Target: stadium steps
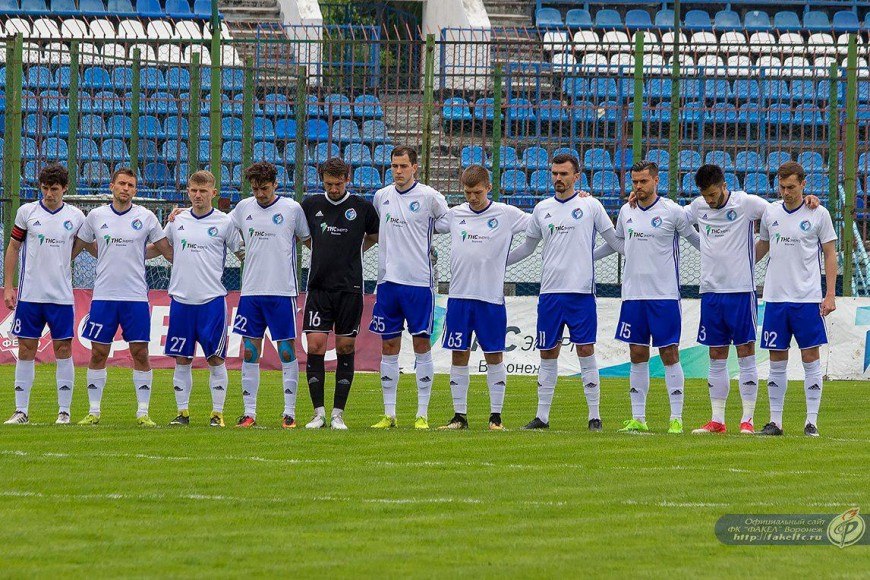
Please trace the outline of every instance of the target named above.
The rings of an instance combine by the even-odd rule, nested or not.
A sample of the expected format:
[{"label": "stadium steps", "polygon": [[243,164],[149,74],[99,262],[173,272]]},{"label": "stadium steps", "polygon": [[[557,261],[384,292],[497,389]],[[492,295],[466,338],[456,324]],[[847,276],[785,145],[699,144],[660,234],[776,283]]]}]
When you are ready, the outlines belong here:
[{"label": "stadium steps", "polygon": [[488,14],[492,27],[521,28],[525,28],[533,26],[533,13],[534,4],[524,0],[484,0],[484,4]]},{"label": "stadium steps", "polygon": [[219,9],[224,16],[224,20],[233,28],[233,23],[240,24],[236,28],[245,28],[255,31],[258,24],[276,23],[280,24],[282,21],[280,8],[277,0],[219,0]]}]

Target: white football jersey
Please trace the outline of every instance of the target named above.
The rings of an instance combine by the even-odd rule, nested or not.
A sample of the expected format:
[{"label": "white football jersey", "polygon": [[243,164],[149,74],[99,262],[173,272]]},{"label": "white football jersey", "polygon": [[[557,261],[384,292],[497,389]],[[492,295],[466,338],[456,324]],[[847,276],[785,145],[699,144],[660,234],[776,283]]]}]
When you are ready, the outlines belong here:
[{"label": "white football jersey", "polygon": [[822,253],[822,244],[836,240],[837,236],[828,210],[822,207],[812,210],[804,204],[792,212],[788,211],[781,201],[770,205],[761,219],[760,238],[770,242],[770,257],[763,290],[763,299],[768,302],[821,303],[823,298],[821,287],[821,275],[823,270]]},{"label": "white football jersey", "polygon": [[189,210],[179,214],[173,222],[167,224],[164,229],[169,242],[173,247],[173,265],[168,290],[169,295],[179,302],[186,304],[203,304],[217,297],[225,296],[227,292],[222,282],[227,250],[234,252],[238,251],[240,244],[239,232],[227,214],[212,209],[207,215],[198,218]]},{"label": "white football jersey", "polygon": [[379,239],[379,266],[378,283],[386,281],[405,285],[430,287],[434,285],[433,269],[430,259],[430,253],[435,221],[445,215],[449,209],[443,195],[429,186],[417,182],[407,191],[400,191],[392,184],[376,192],[373,203],[380,218]]},{"label": "white football jersey", "polygon": [[625,264],[622,285],[622,300],[671,300],[680,298],[679,249],[679,236],[688,237],[695,229],[689,224],[685,210],[670,199],[659,196],[655,202],[647,208],[633,207],[626,203],[620,210],[616,226],[616,235],[625,240]]},{"label": "white football jersey", "polygon": [[296,266],[297,261],[296,242],[309,239],[310,233],[301,205],[292,199],[279,197],[266,207],[261,206],[253,196],[240,201],[230,215],[233,225],[240,230],[245,249],[241,295],[294,296],[298,295]]},{"label": "white football jersey", "polygon": [[595,293],[595,278],[593,252],[597,233],[613,229],[613,225],[600,201],[592,197],[581,198],[577,194],[564,201],[552,196],[536,204],[526,232],[526,237],[543,240],[541,294],[552,293]]},{"label": "white football jersey", "polygon": [[451,245],[451,277],[448,297],[471,299],[497,304],[504,304],[504,284],[506,265],[513,237],[527,228],[531,216],[516,207],[497,202],[490,202],[489,206],[480,212],[473,211],[467,203],[452,208],[437,222],[436,231],[440,233],[450,233]]},{"label": "white football jersey", "polygon": [[166,237],[154,213],[144,207],[134,204],[126,212],[118,213],[111,203],[90,211],[87,216],[77,236],[86,242],[96,242],[97,252],[96,277],[93,295],[93,300],[130,301],[148,301],[147,291],[145,260],[146,244],[156,242]]},{"label": "white football jersey", "polygon": [[700,239],[701,267],[700,293],[725,293],[754,292],[755,243],[754,222],[760,220],[769,203],[760,197],[740,191],[732,191],[721,209],[712,209],[700,195],[687,208],[688,223],[698,225]]},{"label": "white football jersey", "polygon": [[74,303],[72,287],[71,262],[72,249],[78,232],[85,219],[84,214],[77,208],[64,202],[56,212],[51,212],[44,207],[40,200],[22,205],[17,211],[14,224],[16,228],[23,230],[26,236],[19,251],[19,276],[18,299],[27,302],[63,304],[68,305]]}]

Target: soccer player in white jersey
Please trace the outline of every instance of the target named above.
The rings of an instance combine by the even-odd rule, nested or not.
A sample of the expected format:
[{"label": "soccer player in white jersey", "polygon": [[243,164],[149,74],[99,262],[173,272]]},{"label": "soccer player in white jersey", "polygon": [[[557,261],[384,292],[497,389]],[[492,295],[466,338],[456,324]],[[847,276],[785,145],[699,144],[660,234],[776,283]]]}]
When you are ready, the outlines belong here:
[{"label": "soccer player in white jersey", "polygon": [[[757,253],[760,257],[771,252],[763,290],[765,305],[761,347],[770,350],[770,372],[768,382],[771,421],[760,431],[762,435],[783,435],[783,405],[788,384],[787,377],[788,355],[792,337],[796,338],[805,372],[804,387],[807,410],[804,432],[806,436],[818,436],[817,422],[823,385],[819,346],[828,342],[823,318],[835,310],[835,286],[837,271],[836,235],[829,212],[823,208],[808,209],[803,194],[806,183],[804,168],[796,162],[787,162],[778,168],[779,190],[782,200],[769,206],[762,217]],[[823,253],[827,292],[821,296],[821,257]]]},{"label": "soccer player in white jersey", "polygon": [[197,343],[202,347],[209,366],[209,383],[213,404],[209,424],[215,427],[224,427],[223,411],[228,380],[225,363],[227,344],[227,310],[225,297],[227,292],[222,282],[227,250],[238,253],[240,242],[239,230],[233,225],[230,216],[214,209],[212,203],[216,193],[214,176],[207,171],[197,171],[188,178],[187,191],[191,209],[180,213],[163,229],[173,250],[173,264],[168,291],[171,298],[168,329],[165,346],[165,354],[175,358],[175,369],[173,381],[178,413],[170,425],[189,425],[189,401],[193,382],[192,365]]},{"label": "soccer player in white jersey", "polygon": [[[44,167],[39,173],[38,182],[43,199],[20,206],[17,211],[4,263],[4,301],[8,309],[14,310],[12,333],[18,340],[18,359],[16,365],[14,386],[16,411],[5,424],[27,424],[29,420],[29,401],[35,374],[35,357],[46,323],[50,330],[57,367],[56,371],[57,393],[59,410],[56,423],[67,425],[70,421],[70,408],[74,384],[74,369],[71,352],[71,343],[74,332],[74,301],[72,288],[70,263],[85,245],[76,236],[85,218],[79,209],[62,201],[68,185],[68,172],[64,166],[53,164]],[[21,257],[18,287],[14,286],[15,273]]]},{"label": "soccer player in white jersey", "polygon": [[412,336],[416,362],[416,377],[418,400],[415,429],[428,429],[428,408],[434,375],[430,341],[434,314],[434,283],[433,268],[430,259],[433,231],[436,220],[446,214],[448,209],[444,196],[432,188],[415,181],[418,168],[416,151],[405,146],[394,148],[391,154],[391,167],[394,183],[378,191],[373,202],[380,219],[379,232],[379,275],[370,331],[382,336],[381,382],[384,402],[384,416],[372,428],[387,429],[396,427],[396,403],[399,378],[399,357],[402,333],[407,321],[407,330]]},{"label": "soccer player in white jersey", "polygon": [[102,394],[106,384],[106,364],[116,332],[120,325],[123,339],[128,343],[134,366],[133,381],[138,403],[137,424],[143,427],[157,426],[148,416],[153,377],[148,354],[148,345],[150,338],[150,314],[145,262],[147,243],[154,243],[157,250],[171,262],[172,250],[156,217],[150,210],[133,203],[138,179],[129,168],[119,168],[112,176],[110,187],[113,199],[110,204],[95,208],[87,216],[77,236],[87,243],[96,242],[97,254],[96,277],[90,312],[84,323],[83,337],[91,342],[91,357],[87,373],[89,413],[79,424],[92,425],[99,423]]},{"label": "soccer player in white jersey", "polygon": [[[698,225],[701,242],[701,307],[698,342],[709,347],[710,365],[708,384],[712,410],[711,421],[692,433],[726,433],[725,406],[730,387],[727,361],[730,344],[735,345],[738,358],[740,392],[743,404],[740,433],[754,433],[753,416],[757,397],[758,377],[755,356],[756,324],[757,309],[754,277],[755,257],[754,228],[769,204],[762,198],[739,191],[729,192],[725,184],[724,172],[720,166],[707,164],[701,167],[694,177],[701,194],[687,208],[689,223]],[[810,196],[806,200],[811,207],[818,207],[818,198]]]},{"label": "soccer player in white jersey", "polygon": [[532,254],[543,239],[541,290],[538,304],[537,347],[540,351],[541,363],[538,381],[538,408],[535,418],[526,425],[525,429],[545,429],[549,427],[549,415],[558,376],[558,358],[561,348],[564,329],[568,327],[570,340],[577,350],[588,408],[588,426],[591,431],[601,431],[602,425],[599,409],[600,397],[600,381],[594,350],[597,332],[593,251],[596,234],[600,234],[611,243],[616,243],[613,225],[601,202],[576,191],[575,186],[580,176],[578,159],[569,154],[560,154],[554,158],[551,167],[551,175],[556,193],[554,197],[538,202],[527,229],[525,242],[509,254],[508,264],[512,264]]},{"label": "soccer player in white jersey", "polygon": [[250,427],[256,424],[256,403],[260,380],[259,363],[266,329],[277,344],[279,357],[282,365],[282,379],[284,394],[283,429],[296,428],[295,409],[298,387],[298,361],[295,353],[297,280],[296,263],[297,259],[296,242],[307,240],[310,236],[304,214],[299,203],[292,199],[277,196],[277,168],[269,162],[256,162],[245,170],[245,177],[250,183],[253,196],[240,201],[230,215],[233,225],[240,230],[245,247],[245,259],[239,304],[232,331],[244,337],[244,357],[242,365],[242,384],[244,412],[237,422],[237,427]]},{"label": "soccer player in white jersey", "polygon": [[531,216],[516,207],[490,200],[488,196],[492,188],[488,171],[480,165],[472,165],[464,170],[461,178],[467,202],[453,208],[436,222],[436,232],[450,234],[451,260],[451,281],[443,337],[443,347],[453,351],[450,383],[455,415],[442,429],[468,429],[467,408],[470,351],[474,335],[483,351],[487,366],[487,384],[489,389],[491,412],[489,420],[489,430],[503,430],[501,414],[505,395],[507,375],[503,360],[507,322],[504,294],[505,267],[513,237],[527,228]]},{"label": "soccer player in white jersey", "polygon": [[[665,383],[669,395],[671,412],[668,433],[683,433],[682,413],[684,398],[684,376],[679,357],[681,324],[679,257],[679,237],[683,236],[697,248],[699,244],[699,235],[688,222],[685,210],[671,200],[658,195],[659,173],[657,164],[649,161],[642,161],[632,166],[630,173],[635,204],[626,203],[620,210],[615,231],[626,257],[622,287],[622,304],[615,338],[629,344],[631,365],[629,391],[632,409],[632,419],[626,421],[619,432],[647,432],[646,403],[650,380],[649,372],[650,344],[658,349],[665,371]],[[620,249],[601,246],[595,252],[596,260]]]}]

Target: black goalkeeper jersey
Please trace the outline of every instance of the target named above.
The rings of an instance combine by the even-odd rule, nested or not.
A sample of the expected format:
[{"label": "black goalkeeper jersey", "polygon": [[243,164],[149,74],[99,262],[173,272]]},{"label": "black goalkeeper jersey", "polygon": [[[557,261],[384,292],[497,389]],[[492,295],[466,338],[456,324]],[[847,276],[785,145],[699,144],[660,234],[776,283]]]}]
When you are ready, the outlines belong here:
[{"label": "black goalkeeper jersey", "polygon": [[379,218],[372,203],[356,195],[350,195],[341,203],[335,206],[324,193],[304,199],[301,204],[311,233],[311,262],[308,279],[308,289],[362,293],[363,287],[362,248],[365,235],[379,233]]}]

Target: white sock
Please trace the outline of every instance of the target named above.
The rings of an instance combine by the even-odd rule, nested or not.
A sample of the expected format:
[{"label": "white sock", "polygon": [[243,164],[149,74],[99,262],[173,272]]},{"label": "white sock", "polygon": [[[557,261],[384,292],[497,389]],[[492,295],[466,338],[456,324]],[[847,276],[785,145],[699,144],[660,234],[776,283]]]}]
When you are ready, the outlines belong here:
[{"label": "white sock", "polygon": [[594,354],[587,357],[579,357],[578,359],[580,364],[582,380],[584,387],[584,393],[587,401],[588,409],[588,420],[600,419],[600,412],[599,408],[600,402],[600,381],[596,358]]},{"label": "white sock", "polygon": [[650,381],[649,374],[649,362],[631,363],[630,374],[630,397],[632,409],[632,414],[634,419],[643,423],[645,422],[645,411],[646,399],[649,388]]},{"label": "white sock", "polygon": [[557,381],[558,373],[558,359],[541,359],[538,380],[538,401],[537,418],[546,423],[549,423],[549,414]]},{"label": "white sock", "polygon": [[101,410],[101,400],[107,379],[107,369],[92,369],[88,368],[86,376],[89,405],[89,414],[99,417]]},{"label": "white sock", "polygon": [[192,364],[185,365],[176,363],[173,377],[173,381],[175,397],[179,414],[185,410],[189,410],[189,400],[193,382],[192,371]]},{"label": "white sock", "polygon": [[665,384],[668,392],[670,404],[671,420],[678,419],[682,420],[682,413],[684,402],[684,373],[680,361],[675,364],[664,367],[665,373]]},{"label": "white sock", "polygon": [[501,413],[505,396],[507,375],[504,363],[487,365],[487,383],[490,393],[491,409],[491,413]]},{"label": "white sock", "polygon": [[282,363],[282,375],[284,395],[284,416],[295,417],[295,408],[298,389],[299,369],[297,358],[292,361]]},{"label": "white sock", "polygon": [[145,371],[141,371],[133,370],[133,381],[138,403],[136,417],[141,417],[148,414],[152,387],[153,375],[151,370]]},{"label": "white sock", "polygon": [[399,355],[382,355],[381,364],[380,366],[385,415],[396,418],[397,389],[399,378]]},{"label": "white sock", "polygon": [[[331,412],[331,417],[333,418],[341,416],[343,414],[343,410],[338,408],[333,408]],[[325,411],[323,411],[323,408],[319,408],[324,412],[324,414],[320,416],[325,416]]]},{"label": "white sock", "polygon": [[20,360],[16,363],[14,388],[15,394],[16,410],[28,415],[30,395],[35,376],[35,360],[26,361]]},{"label": "white sock", "polygon": [[211,392],[214,412],[223,413],[228,383],[228,375],[225,363],[218,365],[209,367],[209,384]]},{"label": "white sock", "polygon": [[730,388],[730,382],[727,367],[727,359],[711,359],[708,380],[708,384],[711,401],[712,413],[712,421],[725,424],[725,407]]},{"label": "white sock", "polygon": [[784,401],[788,386],[787,373],[788,360],[782,361],[770,361],[770,368],[768,381],[767,385],[770,405],[770,420],[782,429]]},{"label": "white sock", "polygon": [[70,413],[71,402],[74,388],[75,374],[75,369],[71,357],[66,359],[57,359],[56,378],[59,412]]},{"label": "white sock", "polygon": [[[314,409],[314,411],[316,416],[325,417],[326,415],[325,411],[325,407],[318,407]],[[335,411],[335,409],[332,410]]]},{"label": "white sock", "polygon": [[450,386],[453,402],[454,412],[460,414],[467,414],[467,398],[470,379],[468,366],[460,366],[452,365],[450,372]]},{"label": "white sock", "polygon": [[739,370],[739,386],[743,409],[743,415],[741,422],[752,421],[756,405],[758,386],[758,374],[755,355],[738,358]]},{"label": "white sock", "polygon": [[256,420],[257,393],[259,388],[260,378],[259,363],[242,362],[241,379],[243,393],[244,415],[248,416]]},{"label": "white sock", "polygon": [[424,353],[415,355],[416,361],[416,380],[418,396],[418,405],[417,416],[428,417],[428,409],[434,377],[434,366],[431,351]]},{"label": "white sock", "polygon": [[818,417],[823,387],[823,381],[820,360],[807,363],[803,363],[805,374],[804,386],[807,408],[807,416],[806,423],[811,423],[817,426]]}]

